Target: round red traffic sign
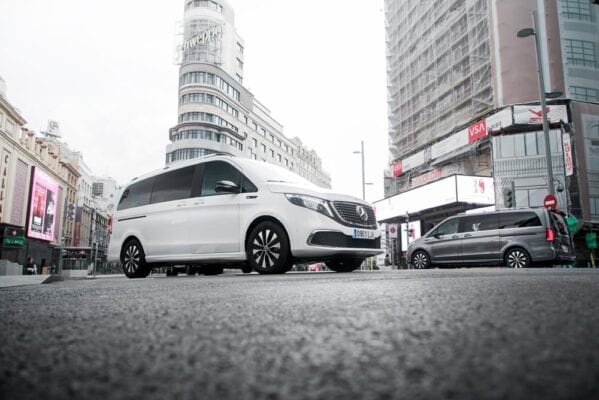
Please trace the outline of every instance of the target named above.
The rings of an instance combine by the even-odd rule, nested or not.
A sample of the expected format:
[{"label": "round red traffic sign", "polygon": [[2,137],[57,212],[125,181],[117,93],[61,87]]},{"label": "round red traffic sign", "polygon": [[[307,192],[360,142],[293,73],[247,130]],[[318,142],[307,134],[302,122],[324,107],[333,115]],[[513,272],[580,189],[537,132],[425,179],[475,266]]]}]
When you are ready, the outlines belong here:
[{"label": "round red traffic sign", "polygon": [[544,201],[544,207],[548,209],[556,209],[557,207],[557,199],[553,194],[549,194],[545,196]]}]

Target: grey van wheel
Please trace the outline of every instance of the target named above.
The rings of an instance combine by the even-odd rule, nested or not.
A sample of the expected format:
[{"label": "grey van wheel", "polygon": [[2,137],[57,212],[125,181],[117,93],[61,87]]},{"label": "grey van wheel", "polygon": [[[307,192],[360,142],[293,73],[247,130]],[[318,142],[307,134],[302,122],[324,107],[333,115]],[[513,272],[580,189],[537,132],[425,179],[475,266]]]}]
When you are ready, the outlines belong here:
[{"label": "grey van wheel", "polygon": [[512,248],[506,252],[504,261],[506,266],[510,268],[526,268],[530,266],[531,262],[530,258],[528,254],[524,249],[520,248]]},{"label": "grey van wheel", "polygon": [[287,234],[281,226],[271,221],[265,221],[254,227],[248,236],[246,244],[246,253],[248,265],[260,274],[278,274],[287,272],[290,268],[290,254]]},{"label": "grey van wheel", "polygon": [[412,256],[410,262],[414,269],[424,269],[429,268],[431,267],[430,258],[428,254],[425,251],[421,250],[417,250]]},{"label": "grey van wheel", "polygon": [[152,269],[145,263],[145,255],[142,247],[138,240],[134,239],[129,239],[122,248],[120,258],[124,273],[129,278],[143,278],[148,276]]}]

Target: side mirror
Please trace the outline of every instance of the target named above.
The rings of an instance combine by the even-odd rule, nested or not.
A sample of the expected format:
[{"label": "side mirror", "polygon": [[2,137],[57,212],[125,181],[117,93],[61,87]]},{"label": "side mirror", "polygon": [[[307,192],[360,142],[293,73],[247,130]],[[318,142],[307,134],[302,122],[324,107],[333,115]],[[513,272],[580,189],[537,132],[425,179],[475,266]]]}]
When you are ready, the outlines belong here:
[{"label": "side mirror", "polygon": [[218,181],[216,184],[215,188],[215,192],[220,193],[239,193],[240,189],[238,185],[230,181]]},{"label": "side mirror", "polygon": [[441,233],[437,232],[435,232],[432,236],[437,239],[441,238],[443,235]]}]

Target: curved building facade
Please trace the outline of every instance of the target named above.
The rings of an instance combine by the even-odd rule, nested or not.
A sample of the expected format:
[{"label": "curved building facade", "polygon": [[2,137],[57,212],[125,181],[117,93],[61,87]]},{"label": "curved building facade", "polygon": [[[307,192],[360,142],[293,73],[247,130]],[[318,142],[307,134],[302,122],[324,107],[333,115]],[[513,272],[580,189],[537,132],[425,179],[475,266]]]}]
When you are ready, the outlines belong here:
[{"label": "curved building facade", "polygon": [[321,161],[314,151],[304,147],[298,138],[290,139],[283,134],[283,127],[270,116],[270,111],[256,100],[253,95],[243,86],[244,42],[235,29],[233,10],[225,0],[184,0],[185,7],[182,39],[177,48],[177,56],[180,63],[178,102],[178,123],[168,131],[171,143],[166,147],[166,164],[196,158],[215,153],[223,153],[252,158],[279,165],[298,173],[319,186],[330,187],[331,183],[329,175],[323,171]]}]

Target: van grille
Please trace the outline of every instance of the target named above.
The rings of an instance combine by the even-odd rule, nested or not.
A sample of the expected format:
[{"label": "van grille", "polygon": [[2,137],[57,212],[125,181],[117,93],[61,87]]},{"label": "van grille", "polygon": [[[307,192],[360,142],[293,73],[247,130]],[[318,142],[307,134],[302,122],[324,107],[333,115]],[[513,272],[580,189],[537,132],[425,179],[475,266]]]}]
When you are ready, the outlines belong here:
[{"label": "van grille", "polygon": [[[374,210],[369,206],[363,205],[359,203],[337,201],[333,201],[333,205],[342,223],[345,225],[356,227],[360,227],[372,229],[376,229],[376,220]],[[365,212],[367,217],[366,220],[362,219],[359,212],[360,206]]]}]

